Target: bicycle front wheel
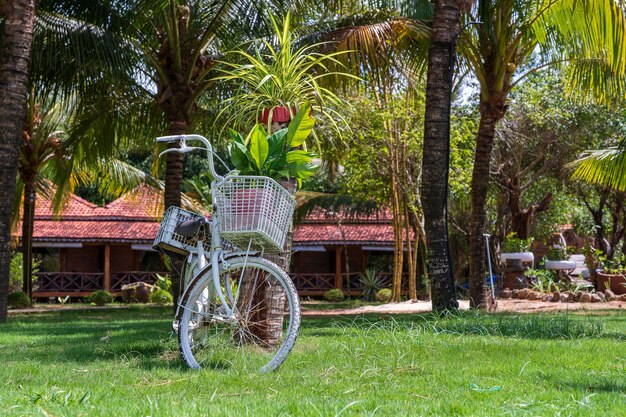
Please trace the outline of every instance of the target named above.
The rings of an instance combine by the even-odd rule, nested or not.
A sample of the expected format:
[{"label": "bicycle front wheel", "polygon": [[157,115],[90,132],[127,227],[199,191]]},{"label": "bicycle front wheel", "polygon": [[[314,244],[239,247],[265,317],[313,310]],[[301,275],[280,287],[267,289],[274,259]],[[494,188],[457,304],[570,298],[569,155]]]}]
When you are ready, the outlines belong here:
[{"label": "bicycle front wheel", "polygon": [[260,370],[264,372],[277,369],[284,361],[293,347],[298,334],[300,322],[300,305],[294,285],[286,273],[274,263],[258,257],[239,257],[225,261],[228,265],[221,265],[220,284],[227,303],[233,311],[229,316],[217,295],[211,270],[195,279],[191,288],[181,301],[178,336],[181,354],[190,368],[239,369]]}]

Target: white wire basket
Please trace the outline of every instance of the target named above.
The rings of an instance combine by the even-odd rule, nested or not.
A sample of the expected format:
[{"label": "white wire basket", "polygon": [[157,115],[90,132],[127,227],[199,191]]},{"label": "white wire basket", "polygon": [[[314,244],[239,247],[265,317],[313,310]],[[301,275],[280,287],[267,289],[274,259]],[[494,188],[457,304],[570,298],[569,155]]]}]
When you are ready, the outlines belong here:
[{"label": "white wire basket", "polygon": [[212,185],[214,201],[220,220],[220,231],[222,238],[240,249],[250,248],[267,252],[282,252],[287,234],[290,229],[294,210],[296,202],[289,192],[274,180],[268,177],[250,176],[236,176],[228,178],[222,183]]},{"label": "white wire basket", "polygon": [[[176,226],[185,221],[201,218],[202,216],[171,205],[165,212],[158,232],[153,244],[153,248],[159,248],[186,255],[192,250],[196,249],[196,240],[193,238],[185,237],[174,232]],[[210,252],[210,232],[206,232],[203,244],[206,252]],[[209,227],[208,224],[202,227]]]}]

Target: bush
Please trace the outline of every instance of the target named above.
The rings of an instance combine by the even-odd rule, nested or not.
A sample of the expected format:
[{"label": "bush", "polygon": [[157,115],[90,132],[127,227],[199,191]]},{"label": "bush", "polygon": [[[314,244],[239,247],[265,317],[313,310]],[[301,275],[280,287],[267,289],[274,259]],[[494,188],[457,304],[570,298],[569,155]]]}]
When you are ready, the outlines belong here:
[{"label": "bush", "polygon": [[98,290],[94,292],[88,297],[88,301],[97,305],[98,306],[103,306],[108,303],[112,302],[114,298],[112,294],[105,290]]},{"label": "bush", "polygon": [[150,298],[150,302],[161,305],[165,304],[169,304],[173,302],[173,300],[172,296],[169,292],[162,289],[161,289],[151,293]]},{"label": "bush", "polygon": [[[9,289],[9,293],[14,292],[21,291],[23,287],[23,257],[21,252],[14,252],[11,257],[10,264],[10,272]],[[39,267],[41,262],[33,260],[33,266],[32,270],[33,276],[33,285],[36,285],[37,277],[33,274],[39,273]]]},{"label": "bush", "polygon": [[384,284],[384,280],[383,276],[378,273],[378,271],[372,268],[367,268],[364,274],[360,276],[359,283],[360,281],[362,292],[363,298],[367,301],[374,301],[377,292],[382,288]]},{"label": "bush", "polygon": [[25,308],[31,306],[31,301],[27,294],[21,291],[16,291],[9,294],[8,297],[7,303],[9,307],[18,308]]},{"label": "bush", "polygon": [[386,288],[379,290],[376,294],[376,300],[380,302],[388,302],[391,298],[392,293],[391,289]]},{"label": "bush", "polygon": [[326,301],[333,302],[339,302],[344,300],[345,296],[342,290],[338,289],[333,289],[326,291],[323,296]]},{"label": "bush", "polygon": [[170,276],[168,275],[163,275],[157,274],[157,280],[155,283],[156,286],[162,290],[164,290],[171,293],[172,281]]}]

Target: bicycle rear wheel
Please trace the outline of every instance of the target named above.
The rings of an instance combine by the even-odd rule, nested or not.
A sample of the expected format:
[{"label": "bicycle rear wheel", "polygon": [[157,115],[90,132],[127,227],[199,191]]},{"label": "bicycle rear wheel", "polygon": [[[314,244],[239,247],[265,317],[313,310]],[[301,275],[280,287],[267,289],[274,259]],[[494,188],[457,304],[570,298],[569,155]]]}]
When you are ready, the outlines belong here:
[{"label": "bicycle rear wheel", "polygon": [[225,368],[269,371],[277,369],[284,361],[293,347],[298,334],[300,322],[300,305],[294,285],[286,273],[274,263],[258,257],[238,257],[229,260],[220,273],[220,284],[227,302],[234,312],[229,318],[216,293],[211,270],[206,271],[192,282],[192,286],[181,302],[178,336],[181,354],[189,368]]}]

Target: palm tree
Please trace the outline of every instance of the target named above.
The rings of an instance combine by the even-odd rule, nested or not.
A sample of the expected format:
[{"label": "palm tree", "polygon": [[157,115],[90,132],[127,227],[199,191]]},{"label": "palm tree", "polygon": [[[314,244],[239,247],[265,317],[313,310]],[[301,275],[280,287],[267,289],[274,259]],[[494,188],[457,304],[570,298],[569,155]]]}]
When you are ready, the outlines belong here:
[{"label": "palm tree", "polygon": [[[69,134],[68,143],[77,142],[86,130],[99,139],[92,145],[110,147],[124,138],[153,143],[153,138],[166,132],[171,135],[187,133],[197,125],[206,114],[199,105],[200,100],[211,87],[219,94],[219,88],[210,80],[217,58],[240,42],[262,33],[266,25],[262,12],[268,7],[275,8],[259,0],[240,0],[232,1],[210,0],[201,1],[187,0],[133,0],[124,2],[122,8],[117,2],[99,3],[93,10],[93,2],[49,0],[55,12],[92,24],[106,32],[119,35],[110,37],[111,43],[130,52],[121,64],[132,67],[125,77],[94,77],[90,96],[82,97],[82,107],[76,116],[74,128]],[[183,167],[183,155],[176,153],[168,153],[165,171],[165,207],[180,205]],[[90,143],[84,143],[86,156]],[[175,284],[172,288],[176,291],[180,286]]]},{"label": "palm tree", "polygon": [[470,290],[471,307],[487,307],[487,294],[484,276],[485,263],[483,234],[486,216],[486,202],[489,180],[491,156],[497,124],[506,112],[507,98],[512,89],[527,75],[548,66],[565,65],[569,75],[569,85],[605,101],[613,99],[623,90],[623,74],[626,68],[623,50],[626,29],[623,11],[614,0],[561,1],[523,0],[502,1],[480,0],[470,11],[468,16],[471,21],[481,22],[462,33],[459,38],[459,48],[467,66],[477,78],[480,85],[480,120],[476,143],[476,149],[471,188],[472,210],[470,220]]},{"label": "palm tree", "polygon": [[[31,295],[31,272],[32,224],[37,187],[42,188],[42,171],[50,161],[55,161],[58,169],[63,164],[65,174],[57,179],[57,200],[60,200],[68,186],[77,182],[67,182],[66,174],[76,173],[85,168],[82,163],[73,163],[83,159],[79,155],[89,155],[91,173],[96,166],[101,167],[102,158],[112,153],[112,143],[89,140],[89,136],[77,135],[81,142],[91,142],[90,152],[80,152],[80,147],[73,147],[72,152],[60,152],[61,141],[54,130],[60,127],[62,121],[68,115],[62,115],[61,102],[76,101],[75,96],[88,97],[98,93],[96,79],[105,77],[110,80],[125,79],[131,74],[132,56],[124,46],[122,36],[111,31],[104,21],[90,22],[64,13],[68,3],[55,0],[43,0],[38,2],[33,26],[32,47],[33,52],[29,70],[29,86],[30,96],[27,116],[20,130],[19,172],[16,207],[24,193],[23,206],[24,291]],[[35,97],[45,97],[57,104],[46,106]],[[141,175],[133,170],[132,174],[135,185]],[[13,213],[14,222],[18,220],[20,210],[15,209]],[[91,8],[94,15],[99,15],[92,5],[86,8]],[[129,171],[127,166],[122,169],[127,175]],[[83,179],[89,178],[82,174]],[[61,184],[61,177],[65,183]]]},{"label": "palm tree", "polygon": [[7,314],[7,297],[9,279],[10,251],[10,225],[13,208],[13,197],[16,184],[15,180],[18,166],[19,139],[22,131],[22,122],[24,117],[28,87],[28,76],[35,11],[35,0],[5,0],[2,4],[4,27],[2,42],[2,53],[0,57],[0,122],[0,176],[2,183],[0,187],[0,322],[5,322]]},{"label": "palm tree", "polygon": [[[58,101],[48,105],[38,99],[32,91],[29,97],[19,156],[18,183],[15,202],[22,201],[23,290],[32,300],[32,242],[36,199],[39,191],[52,195],[51,185],[55,190],[54,195],[55,209],[60,212],[65,197],[71,193],[77,185],[83,185],[97,181],[99,187],[111,195],[116,197],[144,183],[159,188],[158,181],[133,167],[108,155],[94,159],[92,154],[88,159],[80,146],[85,142],[93,140],[87,135],[82,137],[82,141],[75,141],[64,145],[64,133],[60,128],[64,126],[71,126],[71,106]],[[13,224],[19,221],[20,211],[14,209]]]},{"label": "palm tree", "polygon": [[459,308],[456,297],[455,282],[452,271],[447,225],[447,200],[450,140],[450,116],[452,85],[457,37],[460,31],[461,11],[461,2],[457,0],[436,0],[434,7],[431,41],[428,62],[422,167],[422,188],[421,192],[428,251],[429,276],[431,284],[432,311],[440,312]]}]

